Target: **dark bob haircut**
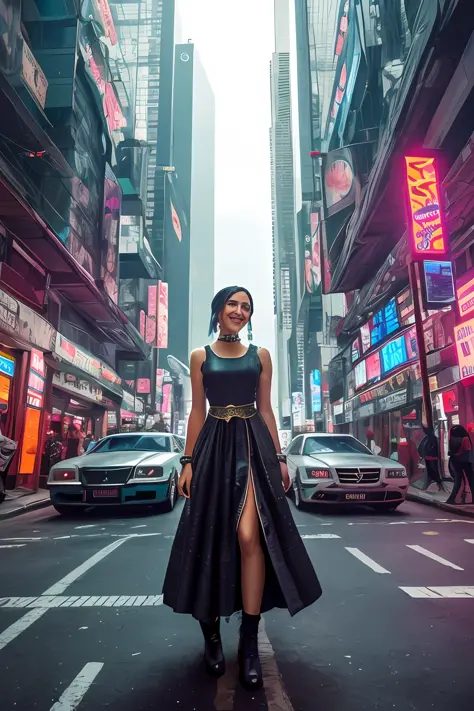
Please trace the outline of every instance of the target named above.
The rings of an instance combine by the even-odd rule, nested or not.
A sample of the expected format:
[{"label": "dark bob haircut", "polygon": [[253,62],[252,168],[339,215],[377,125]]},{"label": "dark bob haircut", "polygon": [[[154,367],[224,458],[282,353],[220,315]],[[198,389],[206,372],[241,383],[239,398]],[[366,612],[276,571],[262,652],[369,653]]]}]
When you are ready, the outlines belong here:
[{"label": "dark bob haircut", "polygon": [[208,335],[211,336],[217,332],[219,323],[218,322],[219,315],[231,297],[238,292],[244,292],[249,297],[250,305],[250,318],[252,317],[254,309],[253,299],[250,293],[246,288],[238,286],[231,286],[221,289],[214,297],[211,306],[211,316]]}]

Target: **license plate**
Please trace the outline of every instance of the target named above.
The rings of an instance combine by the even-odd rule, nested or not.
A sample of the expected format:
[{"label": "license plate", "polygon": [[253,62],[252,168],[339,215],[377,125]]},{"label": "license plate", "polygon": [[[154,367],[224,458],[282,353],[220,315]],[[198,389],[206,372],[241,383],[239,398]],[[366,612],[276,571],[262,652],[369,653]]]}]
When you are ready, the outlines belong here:
[{"label": "license plate", "polygon": [[361,500],[365,500],[367,494],[363,493],[348,493],[346,494],[345,495],[345,499],[348,500],[355,500],[359,501]]},{"label": "license plate", "polygon": [[96,498],[104,498],[117,497],[118,495],[118,489],[114,489],[113,488],[109,489],[94,489],[93,492],[93,497]]}]

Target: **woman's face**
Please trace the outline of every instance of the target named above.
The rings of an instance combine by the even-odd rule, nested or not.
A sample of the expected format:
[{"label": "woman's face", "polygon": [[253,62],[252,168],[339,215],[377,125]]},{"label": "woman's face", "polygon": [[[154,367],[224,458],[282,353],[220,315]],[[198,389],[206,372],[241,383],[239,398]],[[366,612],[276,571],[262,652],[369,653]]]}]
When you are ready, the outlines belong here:
[{"label": "woman's face", "polygon": [[240,330],[246,326],[250,319],[251,315],[251,306],[249,296],[244,292],[237,292],[229,298],[224,308],[220,313],[219,320],[220,331],[226,334],[237,334]]}]

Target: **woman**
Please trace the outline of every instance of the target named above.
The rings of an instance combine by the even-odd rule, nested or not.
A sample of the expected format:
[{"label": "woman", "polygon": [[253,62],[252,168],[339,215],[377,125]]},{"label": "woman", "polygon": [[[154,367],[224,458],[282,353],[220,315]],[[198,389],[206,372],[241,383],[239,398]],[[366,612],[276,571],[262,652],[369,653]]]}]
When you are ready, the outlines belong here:
[{"label": "woman", "polygon": [[[220,635],[220,619],[243,609],[239,648],[239,676],[244,687],[254,689],[262,686],[262,673],[258,653],[257,638],[260,613],[276,607],[287,608],[292,616],[321,596],[320,585],[294,522],[285,496],[290,484],[285,458],[280,452],[277,428],[270,401],[272,368],[269,352],[252,345],[247,349],[241,344],[239,334],[244,327],[252,328],[253,300],[245,288],[234,286],[222,290],[213,298],[210,335],[219,330],[219,337],[213,345],[192,352],[190,365],[192,388],[192,403],[179,490],[187,499],[174,542],[164,584],[164,602],[179,613],[191,614],[200,622],[205,642],[205,663],[207,672],[220,677],[226,670]],[[206,397],[211,407],[206,420]]]},{"label": "woman", "polygon": [[454,483],[452,492],[446,503],[453,504],[457,504],[456,499],[466,479],[471,490],[471,498],[474,491],[474,478],[473,467],[471,463],[472,449],[472,443],[469,435],[466,429],[460,425],[455,425],[450,429],[449,444],[449,449],[448,453],[450,457],[449,463],[449,467],[454,479]]}]

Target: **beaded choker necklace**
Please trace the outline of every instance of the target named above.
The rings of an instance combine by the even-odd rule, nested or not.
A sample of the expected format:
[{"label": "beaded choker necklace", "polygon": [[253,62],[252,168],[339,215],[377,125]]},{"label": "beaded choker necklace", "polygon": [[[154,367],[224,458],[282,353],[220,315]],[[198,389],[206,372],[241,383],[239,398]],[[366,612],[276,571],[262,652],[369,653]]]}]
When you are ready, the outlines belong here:
[{"label": "beaded choker necklace", "polygon": [[236,342],[240,342],[240,338],[238,334],[227,334],[222,336],[221,336],[216,340],[223,342],[231,343]]}]

